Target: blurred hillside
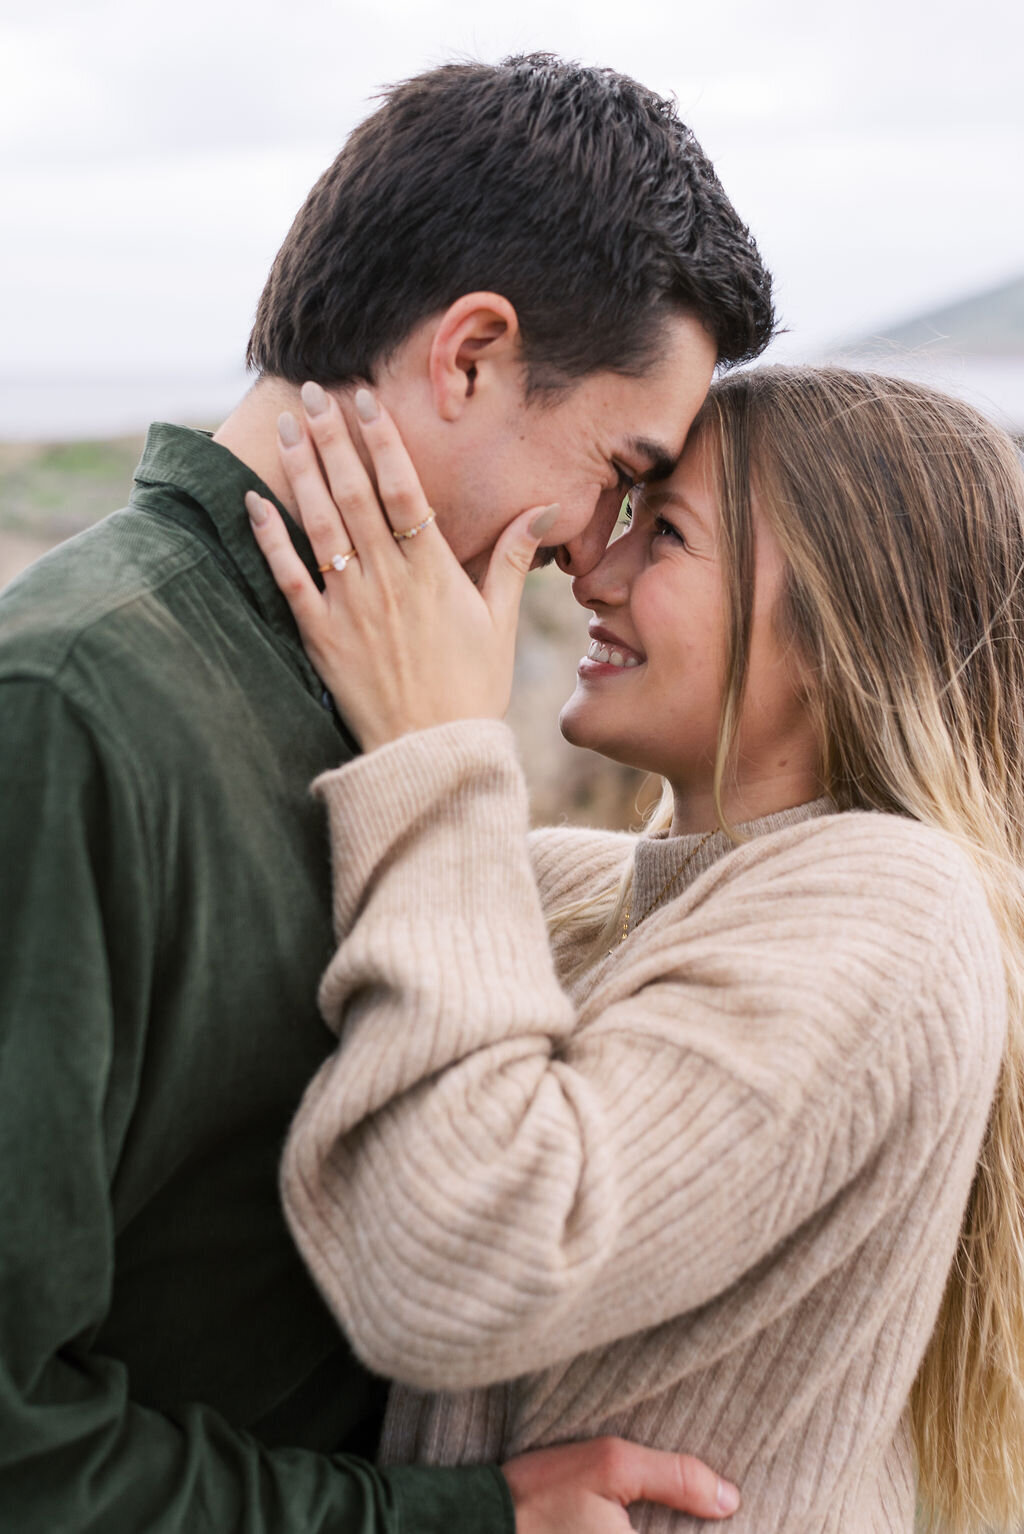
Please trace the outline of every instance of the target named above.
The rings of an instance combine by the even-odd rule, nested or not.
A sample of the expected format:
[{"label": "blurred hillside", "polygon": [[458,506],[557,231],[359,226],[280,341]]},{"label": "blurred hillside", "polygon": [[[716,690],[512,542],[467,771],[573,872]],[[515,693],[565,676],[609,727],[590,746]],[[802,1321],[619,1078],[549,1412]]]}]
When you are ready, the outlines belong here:
[{"label": "blurred hillside", "polygon": [[107,441],[80,441],[40,444],[24,442],[0,443],[0,586],[4,585],[24,567],[59,542],[79,532],[109,512],[125,504],[134,471],[141,454],[141,436]]},{"label": "blurred hillside", "polygon": [[1004,283],[965,295],[957,301],[903,318],[866,335],[834,345],[829,354],[832,359],[851,366],[863,366],[912,378],[962,397],[1020,439],[1024,439],[1024,275],[1018,275]]},{"label": "blurred hillside", "polygon": [[882,339],[892,345],[916,350],[924,347],[958,354],[1024,357],[1024,275],[980,292],[974,292],[952,303],[929,310],[883,328]]},{"label": "blurred hillside", "polygon": [[[586,646],[586,614],[573,602],[568,581],[553,567],[530,576],[524,603],[517,660],[516,688],[509,719],[519,739],[531,793],[534,823],[560,822],[623,827],[638,825],[637,799],[645,790],[645,776],[568,746],[557,729],[558,710],[573,689],[576,665]],[[51,547],[124,504],[142,446],[141,436],[111,440],[58,443],[0,443],[0,587]]]}]

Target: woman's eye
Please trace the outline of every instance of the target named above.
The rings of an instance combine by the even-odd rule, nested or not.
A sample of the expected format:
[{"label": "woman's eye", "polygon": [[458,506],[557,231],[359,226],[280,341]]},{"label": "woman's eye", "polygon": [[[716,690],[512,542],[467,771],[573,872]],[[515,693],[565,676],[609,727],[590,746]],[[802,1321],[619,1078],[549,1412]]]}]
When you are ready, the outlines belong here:
[{"label": "woman's eye", "polygon": [[656,540],[674,540],[683,548],[687,547],[685,538],[678,528],[661,517],[655,517],[653,523],[653,535]]}]

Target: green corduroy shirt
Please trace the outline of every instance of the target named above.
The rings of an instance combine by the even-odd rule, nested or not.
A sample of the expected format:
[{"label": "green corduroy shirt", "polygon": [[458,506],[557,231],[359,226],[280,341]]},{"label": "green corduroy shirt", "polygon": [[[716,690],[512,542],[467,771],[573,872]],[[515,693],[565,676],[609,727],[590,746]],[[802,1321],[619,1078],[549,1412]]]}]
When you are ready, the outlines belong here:
[{"label": "green corduroy shirt", "polygon": [[319,976],[332,949],[327,833],[309,782],[356,750],[302,650],[289,612],[252,541],[242,497],[265,486],[238,459],[203,433],[162,425],[151,430],[129,507],[50,553],[0,596],[0,1530],[39,1534],[513,1534],[514,1519],[505,1481],[495,1469],[378,1471],[370,1464],[385,1393],[349,1352],[293,1249],[279,1206],[276,1168],[287,1127],[305,1085],[334,1043],[314,1004]]}]

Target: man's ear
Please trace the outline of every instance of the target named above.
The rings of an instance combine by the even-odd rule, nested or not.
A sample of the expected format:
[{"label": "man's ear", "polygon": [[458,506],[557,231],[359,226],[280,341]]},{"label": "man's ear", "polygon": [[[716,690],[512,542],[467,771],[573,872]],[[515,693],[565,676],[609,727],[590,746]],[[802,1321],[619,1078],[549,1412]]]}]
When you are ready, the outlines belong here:
[{"label": "man's ear", "polygon": [[457,420],[469,402],[480,390],[518,380],[521,363],[521,346],[518,319],[514,307],[503,296],[490,292],[476,292],[460,296],[441,316],[431,343],[428,362],[431,388],[435,407],[443,420]]}]

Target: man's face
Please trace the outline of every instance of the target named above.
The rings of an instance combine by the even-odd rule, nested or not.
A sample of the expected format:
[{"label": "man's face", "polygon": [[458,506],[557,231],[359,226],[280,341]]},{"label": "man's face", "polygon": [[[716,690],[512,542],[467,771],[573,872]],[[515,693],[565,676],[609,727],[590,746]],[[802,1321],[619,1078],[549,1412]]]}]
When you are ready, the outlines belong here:
[{"label": "man's face", "polygon": [[406,435],[429,500],[456,555],[472,575],[484,571],[498,537],[511,520],[530,507],[559,503],[561,514],[544,541],[550,548],[564,548],[559,563],[573,576],[584,574],[600,559],[617,518],[623,495],[633,481],[666,476],[680,455],[689,427],[708,390],[716,360],[716,345],[701,323],[690,316],[665,321],[660,358],[643,376],[634,378],[608,372],[589,375],[550,403],[526,401],[521,368],[490,384],[454,429],[434,427],[415,443]]}]

